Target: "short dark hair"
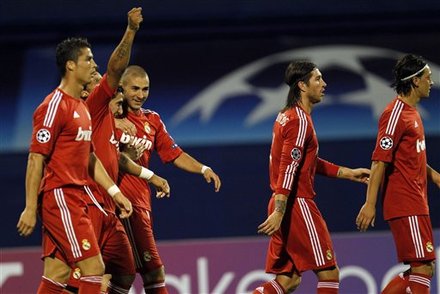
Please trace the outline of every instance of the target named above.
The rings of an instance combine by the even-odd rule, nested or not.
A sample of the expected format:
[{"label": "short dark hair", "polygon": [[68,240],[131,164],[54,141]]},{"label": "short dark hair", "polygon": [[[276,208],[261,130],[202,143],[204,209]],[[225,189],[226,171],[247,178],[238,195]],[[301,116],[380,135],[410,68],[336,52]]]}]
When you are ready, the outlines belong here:
[{"label": "short dark hair", "polygon": [[286,69],[285,74],[284,81],[290,88],[286,102],[285,109],[292,107],[297,104],[301,96],[301,91],[297,83],[301,81],[307,84],[312,74],[312,72],[317,66],[313,63],[307,60],[297,60],[291,62]]},{"label": "short dark hair", "polygon": [[419,77],[423,75],[423,69],[427,64],[421,56],[411,54],[407,54],[399,59],[396,64],[393,70],[394,77],[394,81],[391,85],[399,95],[400,94],[406,95],[410,93],[413,86],[414,86],[413,79],[411,76],[420,71],[421,72],[413,77]]},{"label": "short dark hair", "polygon": [[59,43],[56,48],[56,63],[60,74],[63,78],[66,73],[66,63],[70,60],[77,62],[82,48],[91,48],[90,43],[84,38],[68,38]]}]

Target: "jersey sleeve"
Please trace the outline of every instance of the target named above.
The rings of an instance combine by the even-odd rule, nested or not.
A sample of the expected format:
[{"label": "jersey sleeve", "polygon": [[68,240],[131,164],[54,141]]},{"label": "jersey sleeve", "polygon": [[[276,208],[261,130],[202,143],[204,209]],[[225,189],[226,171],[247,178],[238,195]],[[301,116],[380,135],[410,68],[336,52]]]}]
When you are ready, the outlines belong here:
[{"label": "jersey sleeve", "polygon": [[280,194],[289,195],[299,166],[304,156],[304,145],[307,138],[308,128],[305,120],[296,119],[288,122],[283,128],[281,134],[283,142],[282,147],[282,151],[280,160],[279,173],[278,179],[275,191],[276,194]]},{"label": "jersey sleeve", "polygon": [[174,140],[169,134],[166,129],[165,125],[162,121],[158,115],[157,117],[157,131],[155,143],[155,148],[158,154],[162,161],[162,162],[167,163],[172,161],[182,154],[183,150],[176,144]]},{"label": "jersey sleeve", "polygon": [[332,163],[326,160],[322,159],[318,157],[317,161],[316,170],[317,173],[325,176],[332,177],[336,177],[339,169],[339,166]]},{"label": "jersey sleeve", "polygon": [[65,107],[60,97],[55,93],[48,103],[42,103],[35,111],[33,117],[33,128],[30,148],[30,152],[42,154],[48,156],[52,153],[57,139],[65,123],[64,119]]},{"label": "jersey sleeve", "polygon": [[[392,162],[394,157],[396,147],[398,146],[404,132],[405,126],[404,120],[400,119],[400,114],[402,110],[399,106],[399,101],[394,108],[389,110],[384,111],[379,120],[378,132],[376,142],[375,148],[372,155],[372,160],[375,161]],[[403,103],[402,106],[403,109]]]},{"label": "jersey sleeve", "polygon": [[107,79],[107,74],[104,75],[99,84],[95,87],[87,98],[86,103],[89,109],[92,118],[102,115],[107,113],[109,108],[109,103],[111,100],[115,91],[115,89],[112,90],[108,84]]}]

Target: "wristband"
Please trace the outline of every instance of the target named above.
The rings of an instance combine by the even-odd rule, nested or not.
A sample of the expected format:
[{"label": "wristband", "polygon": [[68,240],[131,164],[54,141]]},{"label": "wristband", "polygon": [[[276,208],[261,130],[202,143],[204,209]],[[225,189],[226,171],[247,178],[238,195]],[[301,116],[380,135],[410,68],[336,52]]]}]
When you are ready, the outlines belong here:
[{"label": "wristband", "polygon": [[205,173],[207,169],[212,169],[208,166],[203,165],[201,169],[201,173],[204,174]]},{"label": "wristband", "polygon": [[144,167],[141,168],[141,172],[139,176],[139,177],[147,180],[150,180],[151,178],[154,174],[154,172]]},{"label": "wristband", "polygon": [[121,192],[117,185],[115,185],[111,186],[111,187],[107,189],[108,194],[112,197],[114,197],[116,194]]}]

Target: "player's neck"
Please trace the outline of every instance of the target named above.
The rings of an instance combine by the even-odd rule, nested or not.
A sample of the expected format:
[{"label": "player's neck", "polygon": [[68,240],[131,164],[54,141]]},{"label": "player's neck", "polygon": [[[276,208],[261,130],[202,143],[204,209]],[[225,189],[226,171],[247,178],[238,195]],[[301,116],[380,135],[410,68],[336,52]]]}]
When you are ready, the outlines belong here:
[{"label": "player's neck", "polygon": [[407,104],[413,107],[416,107],[418,102],[420,101],[420,97],[414,94],[414,91],[412,91],[409,95],[403,96],[405,95],[398,95],[398,98],[405,102]]},{"label": "player's neck", "polygon": [[74,98],[81,99],[81,93],[84,87],[80,84],[75,81],[70,80],[66,78],[63,78],[61,81],[60,85],[57,87],[59,88],[64,92],[70,96]]},{"label": "player's neck", "polygon": [[306,113],[311,114],[313,108],[313,104],[308,99],[301,97],[301,98],[298,102],[298,104]]}]

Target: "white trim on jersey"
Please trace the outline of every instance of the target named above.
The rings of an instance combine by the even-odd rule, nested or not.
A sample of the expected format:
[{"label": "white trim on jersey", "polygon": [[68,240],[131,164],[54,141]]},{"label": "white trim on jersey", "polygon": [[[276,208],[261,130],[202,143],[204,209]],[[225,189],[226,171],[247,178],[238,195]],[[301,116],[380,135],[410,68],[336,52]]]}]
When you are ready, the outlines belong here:
[{"label": "white trim on jersey", "polygon": [[63,95],[60,91],[56,90],[55,94],[52,97],[48,105],[48,107],[46,111],[46,114],[44,119],[43,126],[51,128],[60,102]]},{"label": "white trim on jersey", "polygon": [[298,203],[300,207],[308,232],[313,251],[315,257],[315,261],[317,266],[321,266],[325,264],[325,262],[318,234],[317,233],[316,229],[310,210],[306,201],[304,198],[298,198]]},{"label": "white trim on jersey", "polygon": [[299,126],[297,138],[296,142],[296,146],[303,147],[305,140],[306,133],[307,129],[308,123],[306,116],[303,110],[298,107],[295,108],[299,118]]},{"label": "white trim on jersey", "polygon": [[59,208],[61,215],[62,222],[68,239],[68,241],[71,247],[72,253],[74,258],[78,258],[82,256],[82,253],[78,242],[75,233],[71,218],[70,212],[64,197],[64,194],[61,188],[55,189],[54,190],[55,199]]},{"label": "white trim on jersey", "polygon": [[277,282],[273,280],[270,281],[270,282],[274,289],[276,290],[277,294],[283,294],[284,292],[283,290]]},{"label": "white trim on jersey", "polygon": [[425,257],[424,250],[420,233],[420,230],[418,222],[418,217],[416,216],[409,216],[408,218],[410,226],[411,234],[417,258],[421,258]]},{"label": "white trim on jersey", "polygon": [[430,288],[430,283],[431,283],[430,279],[416,275],[410,275],[409,277],[409,281],[412,282],[418,283],[426,286],[426,287]]},{"label": "white trim on jersey", "polygon": [[292,182],[293,184],[294,177],[296,170],[299,165],[297,161],[293,161],[290,165],[287,166],[284,177],[282,188],[284,189],[291,190]]},{"label": "white trim on jersey", "polygon": [[404,106],[404,103],[398,99],[397,99],[396,103],[395,103],[391,114],[387,125],[386,131],[385,133],[389,135],[393,135],[395,131],[396,126],[401,113]]},{"label": "white trim on jersey", "polygon": [[84,188],[89,197],[97,208],[102,212],[103,212],[104,215],[108,216],[108,215],[96,199],[93,194],[91,190],[88,186],[85,185]]},{"label": "white trim on jersey", "polygon": [[129,240],[131,244],[131,248],[132,248],[135,261],[137,269],[138,268],[142,268],[142,261],[136,246],[135,240],[132,228],[129,219],[121,219],[123,225],[125,229]]},{"label": "white trim on jersey", "polygon": [[339,283],[337,282],[318,282],[317,287],[318,288],[330,288],[339,289]]}]

